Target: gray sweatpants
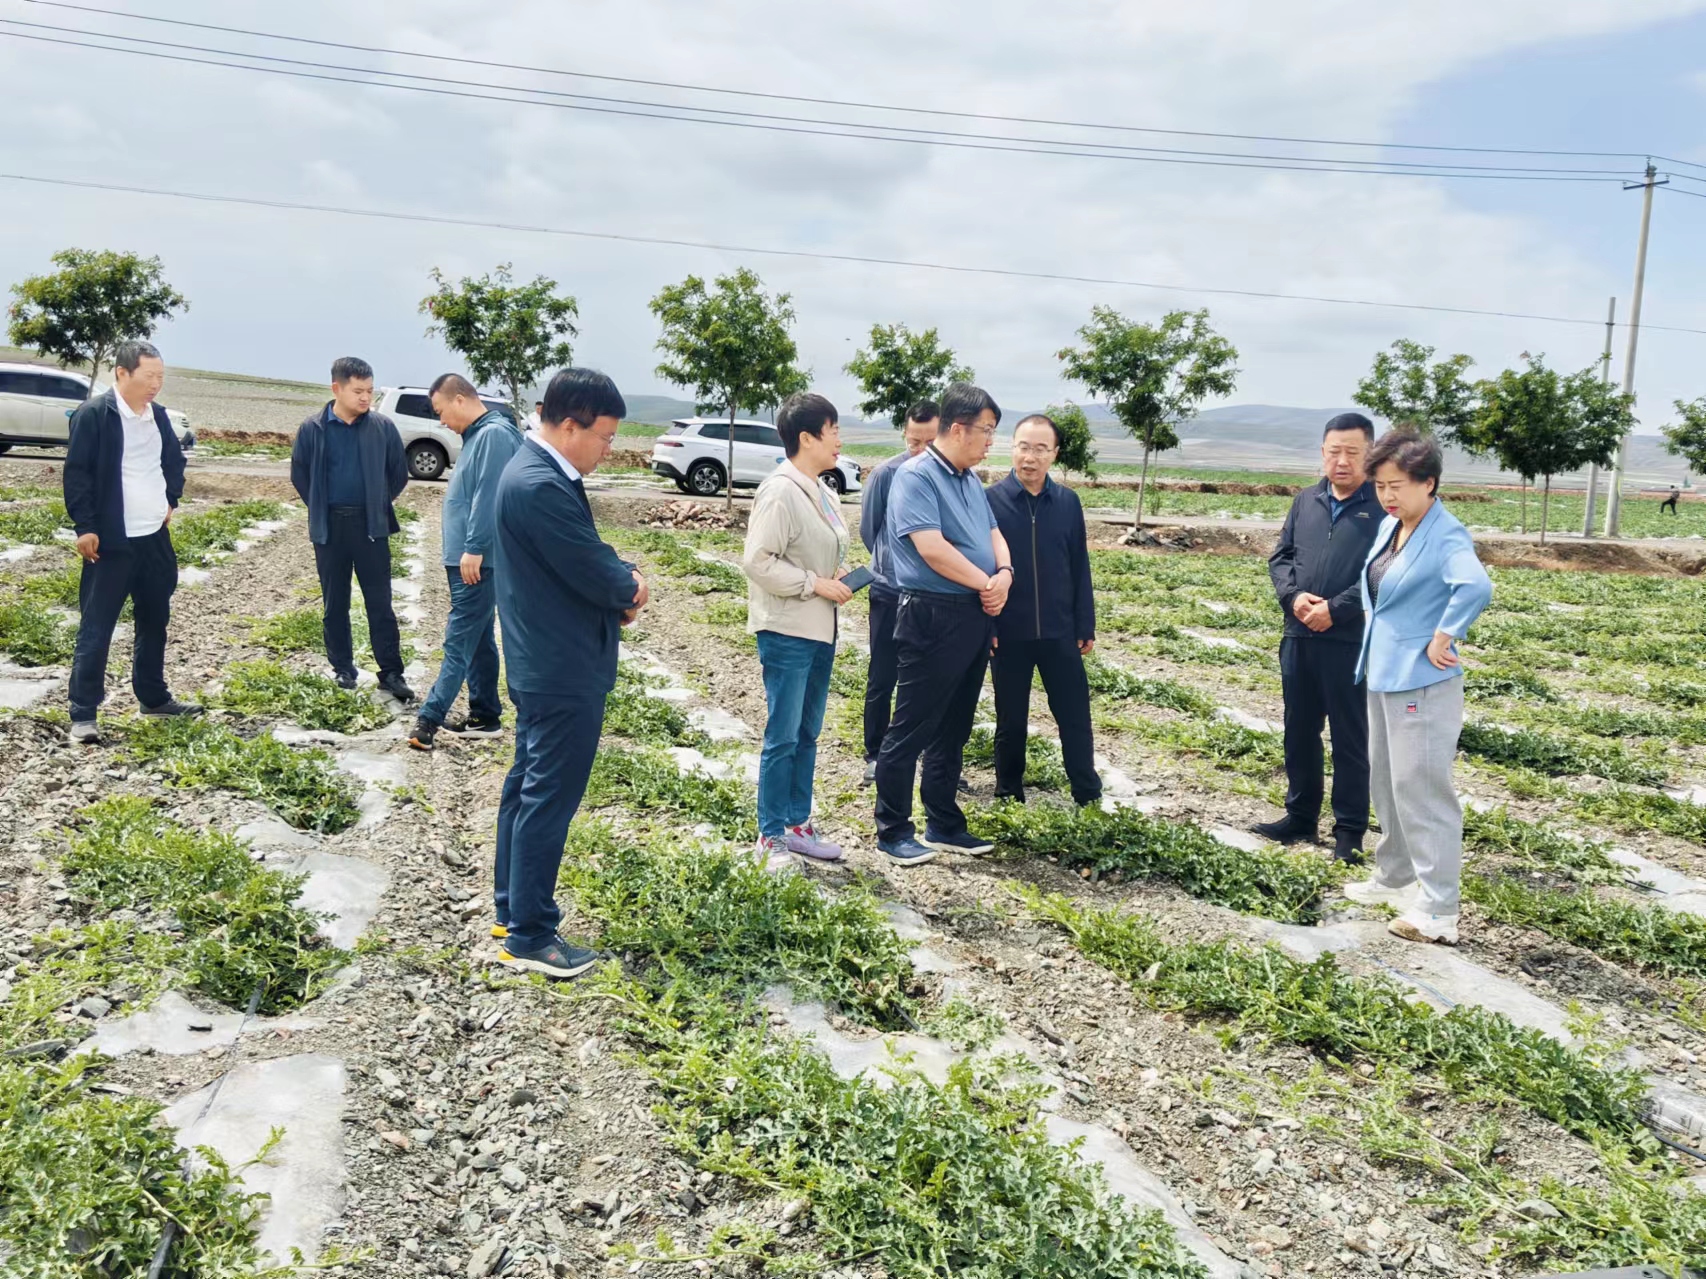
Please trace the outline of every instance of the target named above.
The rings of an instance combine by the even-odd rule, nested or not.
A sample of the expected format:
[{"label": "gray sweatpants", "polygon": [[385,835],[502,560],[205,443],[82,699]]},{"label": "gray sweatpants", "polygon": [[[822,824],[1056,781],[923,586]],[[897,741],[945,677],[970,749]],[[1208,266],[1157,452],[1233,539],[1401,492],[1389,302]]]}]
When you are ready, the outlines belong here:
[{"label": "gray sweatpants", "polygon": [[1369,692],[1369,747],[1372,799],[1383,832],[1376,850],[1376,878],[1396,888],[1420,880],[1420,908],[1431,914],[1457,915],[1462,854],[1462,813],[1454,785],[1453,766],[1464,715],[1463,680],[1459,675],[1421,689],[1389,693]]}]

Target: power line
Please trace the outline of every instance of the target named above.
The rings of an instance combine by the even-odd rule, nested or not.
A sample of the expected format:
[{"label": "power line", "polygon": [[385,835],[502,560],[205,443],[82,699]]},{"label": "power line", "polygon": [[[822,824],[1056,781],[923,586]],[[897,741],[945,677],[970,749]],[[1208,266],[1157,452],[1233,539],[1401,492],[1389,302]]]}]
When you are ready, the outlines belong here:
[{"label": "power line", "polygon": [[[1624,177],[1571,176],[1520,172],[1461,172],[1445,170],[1346,168],[1340,163],[1276,163],[1254,158],[1250,162],[1144,154],[1114,154],[1063,149],[1052,144],[1016,145],[994,142],[940,138],[871,134],[858,125],[824,129],[746,119],[717,119],[674,114],[670,108],[654,111],[516,96],[529,90],[495,93],[379,81],[369,77],[382,73],[363,68],[339,68],[359,72],[360,78],[183,54],[76,41],[15,31],[0,31],[1,37],[187,64],[219,67],[306,80],[355,85],[451,98],[529,105],[623,117],[651,119],[817,137],[837,137],[999,153],[1041,155],[1235,169],[1532,182],[1621,183]],[[233,54],[236,58],[260,55]]]},{"label": "power line", "polygon": [[[1437,152],[1630,159],[1648,159],[1644,152],[1512,148],[1363,141],[1166,128],[1009,115],[790,94],[572,70],[417,51],[392,49],[216,24],[190,21],[55,0],[25,0],[34,5],[112,17],[341,50],[360,48],[363,52],[512,71],[682,91],[845,108],[1008,123],[1239,141]],[[1706,164],[1653,156],[1670,164],[1679,164],[1706,169]]]},{"label": "power line", "polygon": [[[1217,287],[1204,287],[1011,268],[961,265],[919,260],[746,245],[735,245],[678,238],[495,221],[393,210],[380,210],[167,189],[19,173],[0,173],[1,180],[296,212],[307,212],[424,224],[592,239],[603,241],[832,262],[868,266],[882,266],[957,274],[1142,289],[1170,292],[1465,315],[1600,327],[1602,320],[1457,306],[1398,302]],[[1647,324],[1646,329],[1706,336],[1706,329]]]},{"label": "power line", "polygon": [[[0,18],[0,25],[28,28],[230,58],[239,58],[325,71],[339,71],[421,81],[435,85],[450,85],[629,107],[642,107],[664,112],[690,111],[697,113],[786,123],[818,125],[933,137],[1028,144],[1037,147],[1090,147],[1098,151],[1305,163],[1321,162],[1323,157],[1149,147],[996,134],[984,134],[745,111],[537,89],[301,59],[106,33]],[[1486,171],[1501,174],[1555,174],[1626,177],[1626,170],[1495,165],[1332,158],[1330,164],[1367,167],[1377,172],[1390,168],[1406,169]]]}]

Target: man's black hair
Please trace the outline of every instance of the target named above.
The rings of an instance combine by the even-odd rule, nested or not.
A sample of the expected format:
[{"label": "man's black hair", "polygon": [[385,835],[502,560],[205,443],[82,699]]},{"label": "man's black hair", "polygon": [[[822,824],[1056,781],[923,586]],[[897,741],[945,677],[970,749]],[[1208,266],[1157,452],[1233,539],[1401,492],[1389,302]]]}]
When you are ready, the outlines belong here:
[{"label": "man's black hair", "polygon": [[590,428],[595,420],[601,417],[625,418],[627,404],[612,379],[604,373],[586,368],[570,367],[558,371],[552,378],[545,391],[541,419],[543,423],[556,427],[570,419],[582,428]]},{"label": "man's black hair", "polygon": [[943,395],[940,408],[939,436],[946,435],[954,425],[968,426],[974,423],[985,409],[992,411],[998,425],[1001,417],[1001,409],[986,390],[969,383],[957,382],[948,386]]},{"label": "man's black hair", "polygon": [[941,416],[940,406],[934,400],[927,398],[919,400],[912,405],[907,414],[907,420],[911,422],[925,423],[936,420]]},{"label": "man's black hair", "polygon": [[452,372],[439,375],[429,387],[429,399],[442,393],[450,397],[462,396],[479,400],[479,394],[471,382],[460,374]]},{"label": "man's black hair", "polygon": [[342,385],[354,380],[374,378],[374,371],[369,363],[358,357],[347,356],[336,359],[331,366],[331,379],[334,384]]},{"label": "man's black hair", "polygon": [[151,343],[139,340],[120,342],[115,349],[113,361],[114,370],[122,369],[128,373],[135,373],[143,358],[162,359],[159,350]]},{"label": "man's black hair", "polygon": [[1018,430],[1028,425],[1040,423],[1046,425],[1054,432],[1055,446],[1058,451],[1063,442],[1063,436],[1057,423],[1048,415],[1041,413],[1034,413],[1025,417],[1015,424],[1014,431],[1016,436]]},{"label": "man's black hair", "polygon": [[777,412],[775,424],[784,445],[786,456],[792,458],[797,455],[802,434],[820,438],[828,426],[838,423],[838,413],[832,403],[823,396],[815,393],[798,393],[787,398]]},{"label": "man's black hair", "polygon": [[1374,423],[1367,417],[1357,412],[1346,412],[1335,416],[1326,423],[1323,434],[1323,441],[1327,435],[1337,431],[1361,431],[1369,441],[1373,441],[1375,434]]}]

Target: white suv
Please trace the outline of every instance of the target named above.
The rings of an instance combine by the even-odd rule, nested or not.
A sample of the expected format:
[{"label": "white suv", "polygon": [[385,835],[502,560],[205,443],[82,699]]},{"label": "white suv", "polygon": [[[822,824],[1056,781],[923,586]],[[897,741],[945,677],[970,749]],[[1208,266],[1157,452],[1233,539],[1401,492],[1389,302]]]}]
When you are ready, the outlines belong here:
[{"label": "white suv", "polygon": [[[653,472],[672,480],[682,492],[704,497],[713,496],[724,489],[729,459],[730,421],[697,417],[675,420],[654,443],[651,462]],[[733,423],[734,436],[733,457],[735,487],[756,487],[785,460],[784,446],[775,425],[758,421],[736,419]],[[860,491],[860,467],[850,459],[840,458],[836,466],[820,476],[839,495]]]},{"label": "white suv", "polygon": [[[87,399],[108,389],[104,384],[96,383],[92,391],[88,375],[47,365],[23,363],[0,363],[0,455],[16,445],[57,447],[68,444],[71,414]],[[184,412],[167,408],[167,416],[183,447],[192,448],[195,441]]]},{"label": "white suv", "polygon": [[[462,436],[442,425],[432,408],[428,389],[421,387],[384,387],[376,392],[372,408],[391,418],[400,433],[411,479],[427,481],[441,479],[458,458]],[[515,420],[513,411],[507,402],[489,393],[482,393],[482,401],[487,407]]]}]

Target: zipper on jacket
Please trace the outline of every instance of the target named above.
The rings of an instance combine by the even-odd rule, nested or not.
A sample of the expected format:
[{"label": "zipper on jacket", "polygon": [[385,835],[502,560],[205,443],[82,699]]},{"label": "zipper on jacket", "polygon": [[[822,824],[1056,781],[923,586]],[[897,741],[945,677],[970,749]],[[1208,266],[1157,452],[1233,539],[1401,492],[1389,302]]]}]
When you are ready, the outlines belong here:
[{"label": "zipper on jacket", "polygon": [[1040,592],[1040,570],[1038,566],[1037,529],[1037,511],[1038,497],[1030,500],[1033,583],[1034,604],[1033,608],[1036,624],[1036,640],[1041,641]]}]

